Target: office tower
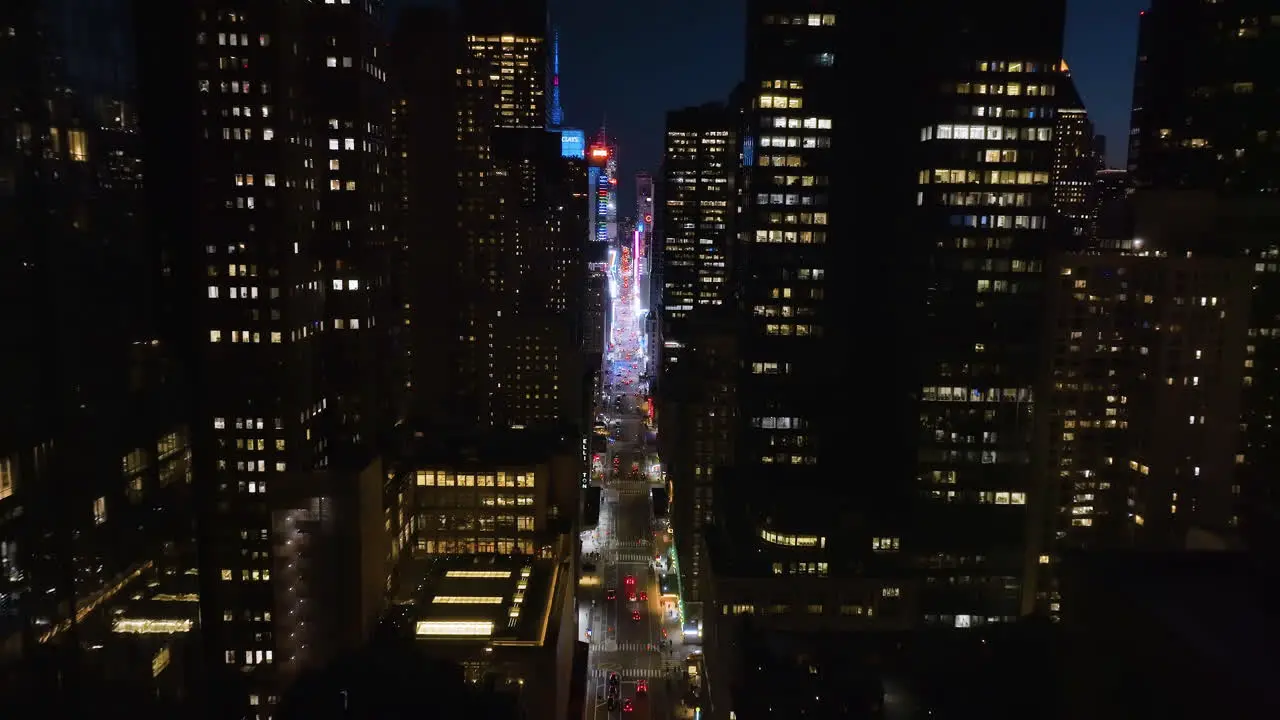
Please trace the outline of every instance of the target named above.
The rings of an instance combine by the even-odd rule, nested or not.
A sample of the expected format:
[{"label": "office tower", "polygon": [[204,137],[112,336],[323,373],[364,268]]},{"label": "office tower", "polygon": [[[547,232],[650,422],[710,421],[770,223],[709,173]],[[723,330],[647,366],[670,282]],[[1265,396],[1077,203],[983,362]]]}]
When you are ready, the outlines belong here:
[{"label": "office tower", "polygon": [[1092,150],[1097,163],[1097,168],[1099,171],[1107,169],[1108,165],[1106,156],[1107,152],[1107,136],[1100,134],[1095,134],[1092,140]]},{"label": "office tower", "polygon": [[[922,223],[923,234],[931,243],[927,318],[922,328],[921,369],[919,480],[924,499],[914,518],[908,551],[928,564],[920,603],[926,622],[957,627],[1014,620],[1019,616],[1028,530],[1027,497],[1032,488],[1031,460],[1036,386],[1042,354],[1040,336],[1033,331],[1044,318],[1043,262],[1067,231],[1056,226],[1051,189],[1061,92],[1067,80],[1060,71],[1064,10],[1061,2],[1018,13],[980,12],[976,5],[962,11],[977,34],[958,45],[953,66],[946,71],[935,123],[924,127],[923,206],[940,210]],[[948,119],[969,115],[967,124],[952,124]]]},{"label": "office tower", "polygon": [[1116,242],[1131,242],[1134,237],[1133,224],[1133,204],[1131,200],[1133,187],[1127,170],[1113,169],[1106,169],[1095,172],[1094,179],[1092,220],[1088,239],[1091,247],[1114,247]]},{"label": "office tower", "polygon": [[159,232],[167,239],[186,298],[187,348],[195,385],[192,427],[199,520],[201,630],[214,715],[270,714],[284,687],[303,670],[325,663],[336,653],[361,642],[380,609],[388,580],[388,539],[384,532],[384,479],[377,443],[397,420],[389,392],[390,284],[395,197],[388,192],[387,136],[391,105],[386,83],[381,3],[260,3],[236,9],[210,0],[167,7],[146,18],[143,128],[154,129],[155,178],[164,184]]},{"label": "office tower", "polygon": [[[1280,122],[1280,112],[1270,98],[1277,83],[1268,61],[1280,41],[1275,3],[1239,0],[1210,3],[1182,3],[1158,0],[1140,17],[1129,164],[1140,204],[1162,205],[1184,225],[1180,229],[1170,224],[1162,246],[1138,233],[1150,248],[1175,254],[1186,250],[1237,251],[1252,258],[1256,269],[1244,404],[1241,419],[1239,525],[1249,544],[1268,549],[1280,548],[1280,535],[1273,531],[1280,516],[1280,500],[1271,476],[1280,459],[1273,422],[1280,379],[1280,337],[1271,326],[1280,309],[1280,279],[1274,270],[1280,247],[1276,242],[1280,204],[1274,193],[1280,185],[1280,168],[1267,149]],[[1231,42],[1221,41],[1224,32],[1231,34]]]},{"label": "office tower", "polygon": [[736,319],[729,308],[715,306],[696,313],[683,326],[692,342],[681,348],[679,360],[663,370],[660,392],[656,398],[663,429],[659,439],[659,448],[671,490],[671,524],[677,549],[682,596],[686,603],[686,617],[702,618],[710,565],[702,530],[715,522],[715,485],[717,472],[725,472],[734,462],[734,441],[737,417],[734,401],[737,378]]},{"label": "office tower", "polygon": [[0,307],[9,319],[0,357],[5,412],[0,413],[0,704],[7,708],[39,707],[48,714],[84,715],[102,708],[105,694],[129,699],[139,711],[158,699],[171,700],[183,671],[162,665],[153,678],[149,664],[164,651],[180,657],[183,632],[152,642],[112,623],[130,600],[173,588],[172,578],[191,563],[187,429],[183,421],[183,380],[155,309],[162,263],[148,240],[136,90],[135,47],[129,3],[108,1],[81,8],[58,2],[7,3],[1,10],[0,130],[7,139],[0,151],[0,280]]},{"label": "office tower", "polygon": [[[1062,3],[1030,9],[1011,3],[960,3],[929,17],[907,37],[890,34],[867,44],[868,58],[887,54],[906,80],[892,120],[840,111],[838,73],[859,64],[827,63],[839,37],[858,28],[898,27],[907,9],[879,6],[850,11],[804,3],[761,3],[749,6],[747,88],[757,88],[746,129],[741,246],[736,249],[740,368],[735,466],[716,488],[717,532],[709,538],[718,609],[757,614],[762,606],[815,607],[811,622],[833,627],[911,628],[923,622],[954,628],[1018,617],[1029,519],[1024,504],[1031,480],[1032,410],[1041,347],[1034,332],[1044,312],[1040,272],[1055,240],[1051,188],[1063,17]],[[879,218],[893,242],[834,243],[831,236],[860,237],[864,228],[841,210]],[[874,408],[875,422],[866,422],[859,408]],[[860,469],[873,456],[875,471]]]},{"label": "office tower", "polygon": [[1058,108],[1053,132],[1054,156],[1051,177],[1053,207],[1066,222],[1070,232],[1080,243],[1084,242],[1093,223],[1092,212],[1095,206],[1092,196],[1097,165],[1093,147],[1093,126],[1073,81],[1068,73],[1061,81],[1062,95],[1058,99]]},{"label": "office tower", "polygon": [[391,44],[392,80],[397,97],[394,118],[398,129],[390,159],[399,168],[405,273],[409,279],[406,293],[412,417],[418,421],[438,425],[448,424],[458,411],[452,386],[453,354],[450,350],[460,342],[459,314],[447,311],[458,296],[459,271],[457,154],[454,139],[458,120],[455,109],[456,61],[460,44],[454,15],[446,10],[419,7],[403,9],[398,16]]},{"label": "office tower", "polygon": [[725,300],[729,248],[737,199],[737,113],[719,102],[667,113],[666,142],[662,167],[664,192],[662,221],[663,225],[662,327],[664,367],[678,362],[684,346],[692,340],[685,329],[698,306],[719,307]]},{"label": "office tower", "polygon": [[458,162],[459,290],[446,311],[459,313],[460,348],[453,381],[459,395],[459,421],[480,427],[509,427],[561,422],[581,423],[581,279],[586,264],[581,250],[584,233],[572,179],[574,158],[563,158],[561,133],[547,131],[547,91],[550,63],[546,3],[466,3],[459,20],[464,39],[456,82]]},{"label": "office tower", "polygon": [[587,153],[589,184],[593,194],[593,199],[590,211],[590,222],[593,242],[616,244],[618,236],[617,215],[617,190],[616,147],[609,142],[606,132],[602,127],[591,143]]},{"label": "office tower", "polygon": [[[1271,72],[1240,72],[1269,66],[1262,61],[1280,40],[1275,4],[1264,0],[1225,0],[1209,3],[1184,3],[1171,0],[1154,0],[1140,18],[1129,161],[1137,187],[1208,189],[1230,194],[1270,193],[1280,186],[1280,168],[1263,153],[1250,150],[1268,141],[1278,112],[1267,95],[1276,80]],[[1236,42],[1222,43],[1219,39],[1227,26]]]},{"label": "office tower", "polygon": [[[1246,258],[1167,257],[1152,253],[1116,252],[1059,254],[1051,261],[1048,312],[1048,373],[1037,419],[1047,450],[1041,462],[1049,489],[1044,510],[1050,543],[1037,555],[1040,566],[1051,566],[1067,548],[1164,550],[1184,548],[1193,529],[1225,529],[1232,513],[1235,453],[1248,321],[1250,264]],[[1052,613],[1058,612],[1056,589],[1040,595]]]}]

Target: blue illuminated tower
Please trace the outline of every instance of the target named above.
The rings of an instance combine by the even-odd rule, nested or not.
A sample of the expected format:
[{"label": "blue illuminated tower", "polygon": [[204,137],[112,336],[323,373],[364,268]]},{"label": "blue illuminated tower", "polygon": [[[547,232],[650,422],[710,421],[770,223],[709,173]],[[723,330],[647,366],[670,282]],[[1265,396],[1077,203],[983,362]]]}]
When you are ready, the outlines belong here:
[{"label": "blue illuminated tower", "polygon": [[550,127],[559,129],[563,120],[563,112],[560,99],[559,56],[559,35],[558,30],[553,30],[552,45],[552,77],[551,100],[549,111]]}]

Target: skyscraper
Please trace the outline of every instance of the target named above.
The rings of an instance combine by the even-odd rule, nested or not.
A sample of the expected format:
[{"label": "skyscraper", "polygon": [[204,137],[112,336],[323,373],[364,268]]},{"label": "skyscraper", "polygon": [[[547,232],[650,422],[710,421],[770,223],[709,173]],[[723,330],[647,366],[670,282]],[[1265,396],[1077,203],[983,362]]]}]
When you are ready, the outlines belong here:
[{"label": "skyscraper", "polygon": [[[1096,204],[1093,196],[1097,162],[1094,147],[1093,125],[1070,75],[1066,74],[1061,83],[1062,95],[1058,100],[1058,108],[1053,131],[1054,157],[1051,178],[1053,207],[1066,222],[1070,232],[1080,243],[1085,242],[1089,231],[1094,227]],[[1068,73],[1063,63],[1063,72]]]},{"label": "skyscraper", "polygon": [[[930,244],[926,320],[923,329],[918,481],[923,503],[914,514],[907,550],[927,567],[920,607],[927,621],[955,627],[1014,620],[1020,613],[1028,534],[1027,498],[1032,486],[1033,417],[1042,343],[1034,331],[1044,316],[1044,259],[1062,240],[1063,228],[1057,227],[1050,189],[1060,92],[1065,79],[1060,70],[1065,3],[1057,2],[1016,11],[967,5],[957,11],[968,32],[949,52],[951,65],[939,68],[943,83],[934,119],[921,132],[926,145],[921,177],[923,198],[922,239]],[[951,119],[969,116],[962,124]]]},{"label": "skyscraper", "polygon": [[1235,521],[1250,544],[1271,549],[1280,548],[1280,535],[1274,531],[1280,518],[1280,500],[1271,477],[1280,457],[1274,421],[1280,378],[1280,335],[1273,326],[1280,309],[1280,276],[1277,272],[1280,203],[1274,195],[1280,184],[1280,169],[1270,149],[1280,122],[1280,109],[1272,100],[1278,77],[1268,60],[1280,44],[1280,23],[1274,3],[1251,0],[1225,0],[1213,3],[1185,3],[1155,0],[1140,19],[1129,162],[1139,214],[1163,215],[1160,247],[1148,242],[1149,249],[1178,253],[1242,254],[1253,259],[1255,271],[1243,403],[1237,477],[1241,489]]},{"label": "skyscraper", "polygon": [[569,178],[578,159],[562,157],[562,136],[547,127],[547,89],[551,61],[547,5],[497,1],[464,4],[459,23],[465,41],[459,62],[456,88],[459,186],[459,292],[445,310],[458,313],[461,344],[455,376],[460,420],[479,428],[539,425],[567,421],[582,425],[581,289],[585,266],[581,200]]},{"label": "skyscraper", "polygon": [[[1036,565],[1052,573],[1066,549],[1182,549],[1193,528],[1223,528],[1232,511],[1232,481],[1237,428],[1232,420],[1239,414],[1248,319],[1250,265],[1245,258],[1179,257],[1112,250],[1101,252],[1057,254],[1050,260],[1047,328],[1047,378],[1036,416],[1045,452],[1035,457],[1046,483],[1041,536],[1050,540],[1036,554]],[[1047,583],[1037,591],[1039,608],[1056,615],[1061,609],[1056,587]]]},{"label": "skyscraper", "polygon": [[699,306],[719,306],[726,300],[729,250],[737,197],[738,113],[719,103],[668,112],[663,167],[663,242],[662,335],[664,340],[663,365],[679,361],[682,347],[692,341],[683,327]]},{"label": "skyscraper", "polygon": [[387,539],[383,533],[383,476],[377,443],[397,420],[390,368],[391,232],[393,198],[387,191],[387,138],[390,116],[381,2],[297,4],[271,1],[243,9],[208,0],[164,9],[164,32],[149,37],[144,91],[151,96],[143,124],[164,133],[165,146],[157,144],[158,175],[168,183],[164,224],[186,292],[189,361],[195,376],[193,439],[199,514],[201,627],[217,713],[267,712],[294,676],[362,640],[381,606],[387,580]]},{"label": "skyscraper", "polygon": [[458,214],[458,153],[455,148],[457,65],[461,42],[453,13],[437,8],[415,7],[400,11],[391,45],[392,81],[398,97],[394,106],[396,127],[391,160],[399,172],[397,179],[403,225],[404,267],[407,312],[411,415],[417,421],[443,426],[453,420],[457,412],[455,389],[452,382],[456,359],[451,349],[459,343],[461,314],[450,311],[461,284]]},{"label": "skyscraper", "polygon": [[[1043,314],[1043,261],[1058,242],[1050,191],[1064,12],[1062,2],[1032,9],[1013,3],[957,3],[920,15],[908,4],[844,5],[761,0],[748,6],[747,87],[751,94],[743,143],[742,228],[734,256],[739,365],[735,464],[715,486],[716,528],[707,535],[713,576],[707,614],[722,613],[714,632],[737,627],[728,615],[751,614],[756,632],[802,610],[809,626],[907,628],[928,624],[962,628],[1019,616],[1026,556],[1034,393],[1041,343],[1033,332]],[[854,112],[837,89],[853,81],[843,74],[872,62],[892,64],[901,79],[883,100],[898,109],[890,114]]]},{"label": "skyscraper", "polygon": [[[148,239],[137,100],[131,9],[128,2],[104,0],[80,5],[49,1],[9,3],[1,11],[0,129],[9,139],[0,150],[1,309],[11,321],[0,352],[0,396],[6,398],[0,431],[0,704],[16,709],[37,702],[50,714],[84,714],[97,708],[105,682],[104,663],[126,672],[140,669],[126,660],[146,649],[135,636],[111,631],[116,612],[127,598],[144,596],[190,562],[192,528],[188,511],[190,446],[183,418],[184,384],[155,302],[161,290],[161,260]],[[166,694],[157,690],[171,675],[156,678],[150,687],[119,687],[140,704]],[[165,646],[177,652],[184,639],[180,633]]]}]

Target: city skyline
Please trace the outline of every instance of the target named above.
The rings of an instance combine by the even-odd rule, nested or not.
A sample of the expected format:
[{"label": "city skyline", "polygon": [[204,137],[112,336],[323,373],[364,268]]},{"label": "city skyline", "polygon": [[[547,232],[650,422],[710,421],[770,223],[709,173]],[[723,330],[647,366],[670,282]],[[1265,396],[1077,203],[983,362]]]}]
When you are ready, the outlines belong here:
[{"label": "city skyline", "polygon": [[[1264,581],[1280,574],[1280,494],[1275,491],[1280,365],[1280,71],[1280,0],[1153,0],[1132,26],[1093,0],[956,0],[950,3],[753,0],[597,8],[571,0],[466,0],[455,7],[390,0],[200,0],[156,6],[143,0],[25,0],[0,12],[0,204],[0,309],[10,320],[0,370],[0,704],[17,717],[79,717],[116,709],[142,719],[249,720],[459,714],[496,720],[754,720],[769,717],[988,718],[1273,717],[1269,629]],[[1096,54],[1071,47],[1135,31]]]}]

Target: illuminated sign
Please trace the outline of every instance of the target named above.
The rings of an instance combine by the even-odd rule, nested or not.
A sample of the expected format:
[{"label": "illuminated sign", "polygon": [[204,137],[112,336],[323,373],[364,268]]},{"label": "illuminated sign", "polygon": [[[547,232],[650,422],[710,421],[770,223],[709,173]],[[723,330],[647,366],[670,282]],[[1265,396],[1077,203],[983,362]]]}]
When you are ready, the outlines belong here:
[{"label": "illuminated sign", "polygon": [[561,140],[561,151],[562,157],[567,158],[584,159],[586,146],[585,133],[581,130],[569,130],[560,130]]},{"label": "illuminated sign", "polygon": [[591,147],[590,151],[590,155],[593,160],[607,160],[609,156],[609,152],[606,146],[596,145]]}]

